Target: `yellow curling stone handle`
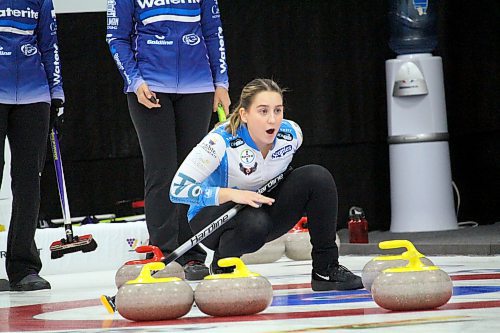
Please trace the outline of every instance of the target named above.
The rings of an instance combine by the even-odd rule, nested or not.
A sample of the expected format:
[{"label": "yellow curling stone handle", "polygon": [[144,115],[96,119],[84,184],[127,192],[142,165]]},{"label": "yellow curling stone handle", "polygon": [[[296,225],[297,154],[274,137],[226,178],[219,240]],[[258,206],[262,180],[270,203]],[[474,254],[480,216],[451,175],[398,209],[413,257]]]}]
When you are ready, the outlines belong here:
[{"label": "yellow curling stone handle", "polygon": [[395,240],[391,241],[386,241],[378,243],[381,249],[391,249],[404,247],[408,250],[401,254],[401,256],[393,256],[399,259],[408,260],[408,265],[401,267],[397,267],[385,269],[383,272],[386,273],[396,273],[411,272],[424,271],[439,270],[439,267],[435,266],[429,266],[425,265],[421,262],[420,258],[424,257],[421,253],[417,251],[413,244],[409,241],[405,240]]},{"label": "yellow curling stone handle", "polygon": [[203,280],[219,279],[240,278],[257,277],[261,275],[251,272],[246,266],[240,258],[232,257],[227,258],[219,259],[218,263],[219,267],[226,267],[235,266],[233,273],[215,274],[206,276]]},{"label": "yellow curling stone handle", "polygon": [[161,270],[165,268],[165,264],[162,262],[151,262],[153,263],[148,263],[143,266],[139,275],[136,279],[132,280],[126,282],[127,285],[132,284],[146,284],[159,283],[168,282],[181,281],[181,279],[176,277],[156,278],[152,277],[151,271],[157,271]]},{"label": "yellow curling stone handle", "polygon": [[[383,249],[387,249],[406,248],[407,250],[405,253],[409,251],[415,251],[420,258],[426,257],[424,255],[420,253],[410,241],[406,240],[392,240],[390,241],[384,241],[379,243],[379,248]],[[391,255],[393,256],[383,255],[385,256],[380,256],[373,259],[374,260],[405,260],[402,255]]]}]

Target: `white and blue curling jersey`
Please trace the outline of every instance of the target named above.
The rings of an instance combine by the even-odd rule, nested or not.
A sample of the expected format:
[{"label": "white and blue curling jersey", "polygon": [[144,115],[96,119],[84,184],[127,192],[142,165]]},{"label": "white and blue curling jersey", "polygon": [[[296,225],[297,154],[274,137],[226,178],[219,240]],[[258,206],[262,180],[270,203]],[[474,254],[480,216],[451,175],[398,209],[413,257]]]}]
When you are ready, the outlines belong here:
[{"label": "white and blue curling jersey", "polygon": [[218,205],[218,194],[220,188],[232,188],[256,191],[268,181],[286,170],[292,160],[293,156],[302,143],[302,133],[300,128],[295,122],[283,119],[272,148],[264,159],[261,153],[253,141],[245,124],[239,127],[235,136],[225,130],[227,122],[220,125],[210,132],[190,153],[180,167],[173,179],[170,190],[170,198],[172,202],[187,204],[191,206],[188,212],[188,219],[191,220],[203,207]]}]

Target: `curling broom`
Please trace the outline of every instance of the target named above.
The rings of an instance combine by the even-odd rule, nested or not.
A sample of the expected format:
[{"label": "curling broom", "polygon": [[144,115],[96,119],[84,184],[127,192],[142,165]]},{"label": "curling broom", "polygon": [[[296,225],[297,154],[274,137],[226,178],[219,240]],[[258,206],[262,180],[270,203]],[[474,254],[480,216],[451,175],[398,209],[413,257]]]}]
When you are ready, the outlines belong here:
[{"label": "curling broom", "polygon": [[58,241],[54,241],[50,246],[51,256],[52,259],[56,259],[61,257],[65,254],[81,251],[84,252],[89,252],[93,251],[97,248],[97,244],[91,235],[77,236],[73,234],[72,225],[69,208],[64,177],[62,162],[58,138],[56,129],[52,128],[50,135],[51,146],[52,150],[57,180],[59,196],[60,199],[64,223],[66,237]]}]

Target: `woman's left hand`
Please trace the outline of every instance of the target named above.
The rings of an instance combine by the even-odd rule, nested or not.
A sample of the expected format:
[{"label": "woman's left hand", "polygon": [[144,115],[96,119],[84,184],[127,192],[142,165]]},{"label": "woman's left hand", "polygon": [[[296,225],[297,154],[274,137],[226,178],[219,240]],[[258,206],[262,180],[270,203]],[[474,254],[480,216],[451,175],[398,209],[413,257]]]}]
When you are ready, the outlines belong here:
[{"label": "woman's left hand", "polygon": [[215,94],[214,92],[214,97],[213,112],[217,112],[218,105],[220,104],[223,106],[226,116],[229,114],[229,107],[231,103],[227,88],[218,86],[220,87],[216,87]]}]

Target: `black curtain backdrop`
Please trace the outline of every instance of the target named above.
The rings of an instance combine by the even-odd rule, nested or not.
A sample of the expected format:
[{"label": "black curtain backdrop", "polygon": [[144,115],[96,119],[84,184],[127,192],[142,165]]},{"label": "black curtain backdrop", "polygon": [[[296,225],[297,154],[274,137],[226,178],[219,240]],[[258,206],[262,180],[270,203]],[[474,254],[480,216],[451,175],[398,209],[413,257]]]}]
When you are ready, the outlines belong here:
[{"label": "black curtain backdrop", "polygon": [[[232,102],[236,104],[240,90],[247,82],[256,77],[271,77],[289,90],[285,98],[287,118],[297,121],[303,129],[305,141],[294,162],[296,166],[312,163],[324,165],[334,174],[339,189],[339,228],[346,227],[349,207],[356,205],[365,209],[371,230],[387,230],[390,226],[390,202],[385,83],[385,60],[396,57],[387,45],[389,33],[386,2],[270,0],[219,0],[225,33],[230,78]],[[70,205],[73,216],[115,212],[115,201],[143,197],[143,177],[141,156],[137,138],[129,117],[121,79],[105,42],[105,13],[59,14],[59,36],[67,101],[61,144]],[[476,2],[443,0],[439,1],[439,44],[434,54],[443,57],[452,171],[453,178],[460,192],[459,221],[473,220],[486,225],[500,220],[496,207],[499,203],[500,169],[500,110],[499,106],[500,60],[500,4],[495,0]],[[49,217],[61,217],[52,162],[48,158],[42,180],[42,215]]]}]

